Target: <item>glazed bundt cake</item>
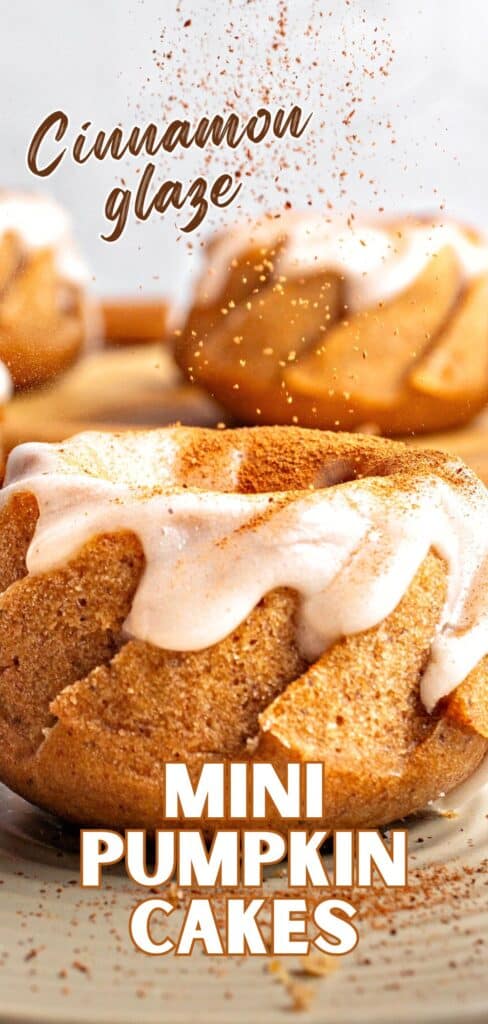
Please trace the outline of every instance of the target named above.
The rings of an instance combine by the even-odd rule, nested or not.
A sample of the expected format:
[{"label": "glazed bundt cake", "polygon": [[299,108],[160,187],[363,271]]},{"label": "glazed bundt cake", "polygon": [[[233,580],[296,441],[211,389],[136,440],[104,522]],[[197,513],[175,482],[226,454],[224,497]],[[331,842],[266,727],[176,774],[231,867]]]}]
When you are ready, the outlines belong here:
[{"label": "glazed bundt cake", "polygon": [[281,771],[289,761],[323,763],[328,828],[377,825],[413,812],[473,775],[488,751],[488,494],[462,462],[376,438],[276,427],[219,431],[177,427],[123,435],[85,433],[61,445],[25,444],[11,454],[0,504],[0,778],[31,801],[78,823],[152,828],[164,823],[163,780],[165,762],[183,760],[196,775],[205,761],[264,759]]},{"label": "glazed bundt cake", "polygon": [[292,213],[273,217],[222,234],[207,247],[205,265],[188,318],[176,342],[176,357],[189,378],[203,386],[243,423],[291,424],[341,430],[371,425],[383,433],[397,435],[441,429],[468,422],[488,400],[488,244],[472,231],[454,223],[413,219],[380,224],[332,221],[322,217]]},{"label": "glazed bundt cake", "polygon": [[6,364],[16,386],[22,387],[40,384],[53,377],[74,361],[91,331],[91,318],[89,314],[86,288],[88,276],[71,239],[69,220],[63,209],[52,201],[40,196],[4,191],[0,193],[0,357]]}]

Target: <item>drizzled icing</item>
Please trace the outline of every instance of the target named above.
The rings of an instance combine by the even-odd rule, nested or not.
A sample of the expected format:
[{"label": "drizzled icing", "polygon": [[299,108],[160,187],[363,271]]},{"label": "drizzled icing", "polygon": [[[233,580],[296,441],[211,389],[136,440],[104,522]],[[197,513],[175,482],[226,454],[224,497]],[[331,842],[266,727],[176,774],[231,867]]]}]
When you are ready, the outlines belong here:
[{"label": "drizzled icing", "polygon": [[344,219],[329,219],[292,213],[261,220],[252,225],[240,225],[216,238],[207,252],[206,266],[198,287],[196,299],[198,304],[209,305],[218,300],[233,261],[249,249],[277,249],[273,261],[275,277],[289,277],[326,270],[344,279],[347,305],[351,311],[358,311],[394,297],[412,284],[431,258],[445,247],[453,248],[458,258],[461,276],[468,280],[488,271],[488,243],[473,239],[466,230],[453,223],[428,223],[407,221],[384,227],[370,222],[348,224]]},{"label": "drizzled icing", "polygon": [[0,360],[0,404],[7,402],[11,396],[13,388],[11,377],[7,368],[4,363]]},{"label": "drizzled icing", "polygon": [[88,281],[88,273],[76,249],[71,236],[71,224],[68,216],[61,206],[51,199],[43,196],[19,192],[0,191],[0,236],[10,233],[18,237],[23,247],[29,251],[52,249],[55,256],[56,266],[61,277],[67,281],[82,285]]},{"label": "drizzled icing", "polygon": [[13,493],[33,493],[41,513],[27,554],[28,573],[39,574],[63,565],[86,541],[102,533],[129,529],[139,537],[147,561],[125,625],[126,634],[168,650],[196,651],[217,643],[241,623],[265,594],[278,587],[294,588],[299,595],[298,640],[303,653],[311,662],[342,636],[361,632],[381,622],[398,604],[431,547],[446,561],[448,578],[447,597],[422,682],[421,695],[427,709],[432,710],[440,698],[452,691],[488,652],[488,494],[474,476],[460,464],[453,464],[446,476],[411,474],[397,486],[393,477],[367,477],[316,490],[276,493],[237,493],[240,464],[236,450],[215,469],[213,481],[203,476],[200,490],[194,479],[186,488],[178,467],[179,433],[178,428],[120,437],[87,432],[62,445],[23,444],[10,455],[1,503],[7,502]]}]

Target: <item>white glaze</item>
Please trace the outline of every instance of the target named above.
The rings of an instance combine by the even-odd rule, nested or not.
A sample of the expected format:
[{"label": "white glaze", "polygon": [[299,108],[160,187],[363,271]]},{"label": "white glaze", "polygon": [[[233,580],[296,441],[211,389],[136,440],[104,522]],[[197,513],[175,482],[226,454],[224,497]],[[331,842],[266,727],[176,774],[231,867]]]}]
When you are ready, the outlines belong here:
[{"label": "white glaze", "polygon": [[[27,570],[35,575],[63,565],[87,540],[103,532],[131,529],[140,539],[147,563],[125,626],[126,634],[169,650],[197,650],[216,644],[239,625],[265,594],[278,587],[291,587],[299,593],[298,640],[305,656],[312,661],[341,636],[361,632],[381,622],[398,604],[431,547],[447,561],[448,594],[422,683],[421,696],[428,711],[463,680],[488,651],[488,493],[465,468],[451,481],[434,476],[414,476],[408,488],[393,487],[391,478],[359,479],[338,486],[290,495],[223,493],[206,482],[204,490],[177,485],[178,428],[122,437],[85,433],[62,445],[24,444],[9,457],[3,503],[15,492],[32,492],[39,502],[40,516],[27,556]],[[228,487],[236,486],[240,463],[234,451],[225,471]],[[117,483],[102,478],[115,472]]]},{"label": "white glaze", "polygon": [[466,232],[454,223],[417,223],[406,221],[402,226],[386,227],[373,223],[347,222],[343,219],[328,220],[324,217],[290,214],[261,220],[252,225],[241,225],[217,238],[208,249],[205,269],[197,289],[196,301],[203,306],[218,300],[233,261],[249,247],[269,249],[282,244],[274,258],[275,276],[293,277],[303,273],[328,270],[344,279],[346,290],[346,303],[353,312],[387,301],[407,288],[424,269],[430,258],[447,246],[453,248],[459,261],[461,275],[467,281],[488,270],[488,243],[472,241]]},{"label": "white glaze", "polygon": [[68,215],[60,205],[48,197],[28,193],[0,191],[0,237],[7,233],[15,234],[26,249],[32,251],[49,248],[54,250],[57,268],[61,277],[67,281],[77,284],[85,284],[88,280],[88,273],[74,245],[71,235],[71,224]]},{"label": "white glaze", "polygon": [[12,380],[9,372],[4,363],[0,360],[0,404],[6,403],[11,397],[13,390]]}]

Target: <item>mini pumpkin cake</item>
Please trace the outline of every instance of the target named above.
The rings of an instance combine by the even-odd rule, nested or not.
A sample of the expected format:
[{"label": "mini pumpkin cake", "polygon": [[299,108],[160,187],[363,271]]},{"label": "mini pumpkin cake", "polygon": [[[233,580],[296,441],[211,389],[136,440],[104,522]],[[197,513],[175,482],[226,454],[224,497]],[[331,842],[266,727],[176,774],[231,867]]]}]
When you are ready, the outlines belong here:
[{"label": "mini pumpkin cake", "polygon": [[87,340],[92,330],[92,314],[87,297],[88,274],[76,250],[71,236],[69,219],[64,210],[52,200],[40,196],[14,192],[0,191],[0,357],[8,367],[15,385],[21,387],[38,385],[54,377],[73,362]]},{"label": "mini pumpkin cake", "polygon": [[117,826],[160,827],[164,820],[163,779],[165,761],[184,760],[196,776],[204,762],[257,759],[272,762],[281,772],[289,761],[323,763],[328,827],[377,825],[413,812],[473,775],[488,751],[488,494],[462,462],[378,438],[277,427],[218,431],[181,427],[121,434],[84,433],[61,445],[24,444],[11,453],[0,504],[0,778],[30,800],[73,821]]},{"label": "mini pumpkin cake", "polygon": [[219,236],[207,248],[204,268],[187,320],[176,343],[176,357],[190,379],[200,384],[242,422],[302,425],[345,430],[371,425],[383,433],[396,435],[443,429],[468,422],[488,400],[488,246],[475,232],[455,223],[414,219],[363,224],[290,213],[240,227]]}]

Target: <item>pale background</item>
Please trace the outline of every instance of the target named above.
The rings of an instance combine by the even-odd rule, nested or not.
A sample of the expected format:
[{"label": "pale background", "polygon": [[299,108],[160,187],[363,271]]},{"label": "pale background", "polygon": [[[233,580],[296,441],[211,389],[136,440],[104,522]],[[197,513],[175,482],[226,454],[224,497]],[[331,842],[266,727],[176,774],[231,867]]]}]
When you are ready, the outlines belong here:
[{"label": "pale background", "polygon": [[[2,184],[47,190],[70,208],[78,237],[99,291],[114,293],[161,291],[181,298],[197,265],[199,244],[211,226],[229,223],[240,211],[232,207],[204,225],[191,254],[173,213],[138,226],[132,220],[123,238],[114,245],[101,241],[105,196],[122,173],[129,186],[137,182],[137,161],[123,166],[93,162],[81,168],[66,159],[52,179],[33,179],[25,167],[25,153],[35,127],[52,109],[64,108],[74,130],[88,118],[101,129],[184,115],[183,101],[200,114],[221,109],[236,75],[241,113],[249,114],[261,103],[257,85],[268,84],[272,106],[291,104],[298,96],[293,76],[298,75],[303,106],[314,111],[314,134],[308,142],[308,155],[297,170],[295,158],[283,167],[283,143],[264,152],[242,194],[242,213],[284,204],[283,187],[296,207],[303,204],[306,190],[319,210],[327,199],[337,210],[445,209],[488,230],[488,4],[485,0],[389,0],[350,1],[290,0],[288,36],[289,73],[272,76],[264,67],[277,24],[267,20],[280,6],[277,0],[157,0],[90,0],[82,4],[73,0],[0,0],[2,15],[0,39],[0,93],[2,109]],[[201,153],[188,153],[182,161],[165,154],[158,170],[161,181],[168,177],[190,178],[205,170]],[[211,177],[232,166],[216,151],[211,168]],[[174,57],[163,72],[155,66],[155,55],[170,50]],[[214,75],[210,98],[203,93],[198,79]],[[395,51],[388,75],[380,70],[392,47]],[[186,67],[179,83],[171,71],[179,64]],[[341,122],[352,106],[356,111],[348,127]],[[231,35],[242,36],[234,42],[234,58],[227,52]],[[353,131],[361,141],[346,141]],[[216,70],[225,65],[225,75],[219,78]],[[307,23],[320,35],[306,33]],[[348,89],[357,95],[350,103]]]}]

